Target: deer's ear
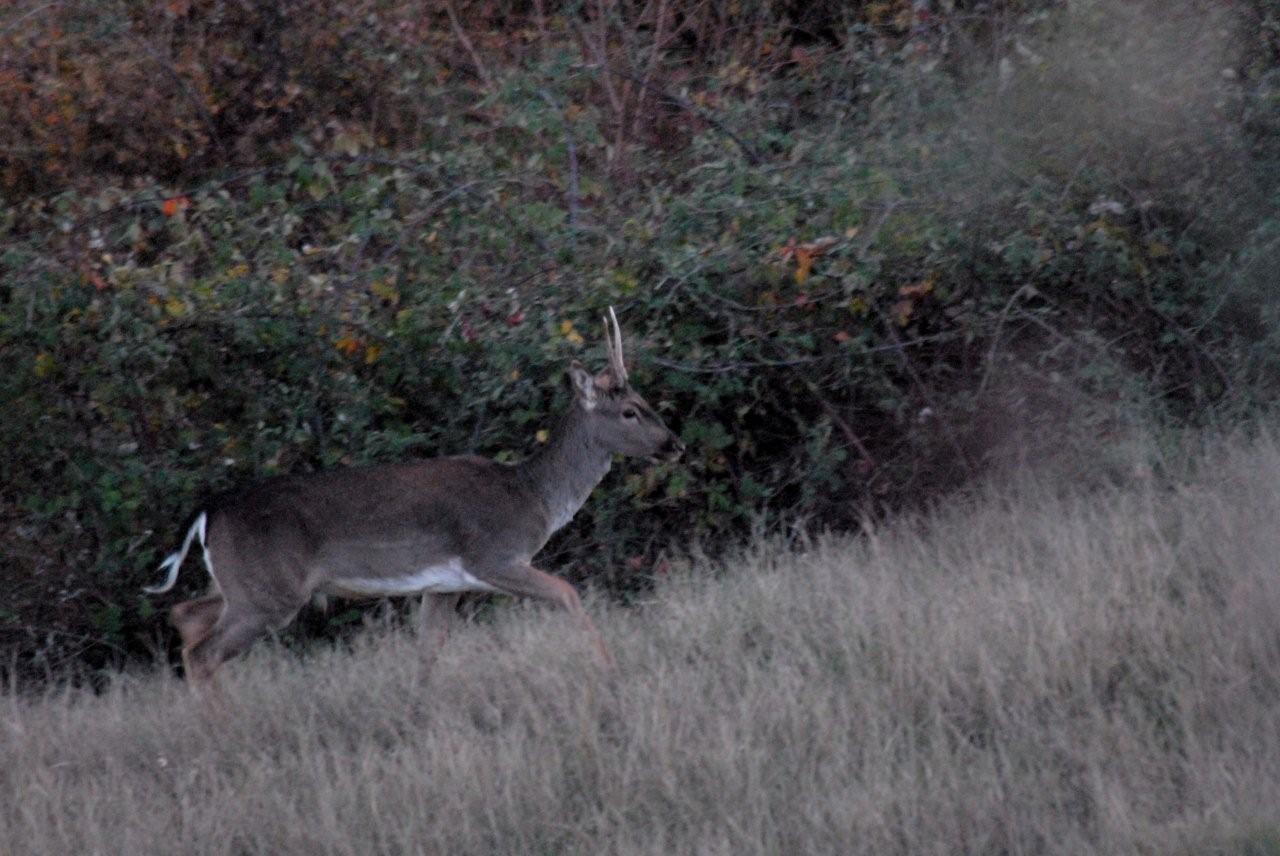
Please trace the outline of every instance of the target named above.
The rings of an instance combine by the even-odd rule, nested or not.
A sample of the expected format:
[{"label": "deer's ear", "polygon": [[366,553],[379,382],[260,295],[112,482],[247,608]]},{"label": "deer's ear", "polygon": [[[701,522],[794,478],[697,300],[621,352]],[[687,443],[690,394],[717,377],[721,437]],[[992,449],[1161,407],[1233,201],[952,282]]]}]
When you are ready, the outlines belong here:
[{"label": "deer's ear", "polygon": [[568,379],[574,394],[575,400],[587,410],[593,410],[597,403],[597,388],[595,379],[575,360],[568,369]]}]

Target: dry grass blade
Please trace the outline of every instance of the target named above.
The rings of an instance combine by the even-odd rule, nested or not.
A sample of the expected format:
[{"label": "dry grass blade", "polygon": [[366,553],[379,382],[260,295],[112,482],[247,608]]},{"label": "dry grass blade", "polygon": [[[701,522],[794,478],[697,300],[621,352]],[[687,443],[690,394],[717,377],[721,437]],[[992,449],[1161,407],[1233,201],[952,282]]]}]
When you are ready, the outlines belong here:
[{"label": "dry grass blade", "polygon": [[0,853],[602,853],[1275,853],[1280,846],[1280,579],[1274,560],[1280,553],[1280,447],[1267,438],[1216,445],[1184,479],[1087,494],[1035,485],[993,491],[966,504],[852,539],[831,539],[798,554],[760,543],[724,561],[725,574],[700,563],[665,580],[650,605],[626,610],[597,607],[621,668],[613,681],[585,671],[571,628],[525,606],[455,636],[425,685],[420,682],[419,641],[403,631],[362,637],[354,651],[332,651],[305,660],[265,647],[227,677],[233,714],[210,721],[176,679],[123,676],[101,696],[52,689],[42,697],[5,697],[0,763]]}]

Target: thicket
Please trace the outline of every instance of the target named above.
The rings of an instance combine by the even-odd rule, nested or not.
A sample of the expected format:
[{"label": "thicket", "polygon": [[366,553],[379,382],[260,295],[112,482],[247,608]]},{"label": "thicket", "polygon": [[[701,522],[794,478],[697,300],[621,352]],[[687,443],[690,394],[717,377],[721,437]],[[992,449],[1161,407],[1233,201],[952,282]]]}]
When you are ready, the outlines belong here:
[{"label": "thicket", "polygon": [[530,451],[566,399],[559,377],[570,358],[598,358],[600,311],[615,304],[627,335],[635,383],[682,433],[690,452],[681,463],[616,472],[550,549],[546,564],[625,596],[663,569],[672,544],[731,539],[757,526],[843,527],[895,507],[927,501],[995,467],[1047,459],[1072,476],[1108,474],[1096,440],[1144,426],[1236,418],[1268,402],[1276,375],[1274,276],[1279,239],[1280,7],[1275,3],[955,3],[701,4],[688,2],[464,3],[242,4],[227,0],[93,3],[72,1],[12,8],[0,22],[0,446],[0,629],[11,663],[27,668],[116,661],[164,643],[158,605],[137,593],[203,493],[277,473],[470,450],[510,460]]}]

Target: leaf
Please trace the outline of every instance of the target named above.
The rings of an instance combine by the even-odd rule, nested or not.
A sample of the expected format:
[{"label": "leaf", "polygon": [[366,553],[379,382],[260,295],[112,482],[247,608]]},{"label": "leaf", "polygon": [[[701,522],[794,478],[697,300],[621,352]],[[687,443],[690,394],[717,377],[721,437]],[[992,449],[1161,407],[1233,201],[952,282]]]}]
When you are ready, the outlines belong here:
[{"label": "leaf", "polygon": [[400,299],[400,295],[390,278],[381,278],[376,280],[371,284],[370,289],[373,294],[392,306],[397,305]]},{"label": "leaf", "polygon": [[180,211],[190,207],[191,203],[190,198],[183,196],[178,196],[165,199],[161,207],[162,214],[166,217],[170,217],[174,216]]},{"label": "leaf", "polygon": [[536,432],[535,437],[536,441],[541,444],[548,443],[550,435],[549,430],[545,429],[541,429]]},{"label": "leaf", "polygon": [[48,352],[39,352],[34,359],[33,371],[36,377],[42,379],[50,375],[53,371],[56,364],[54,358]]},{"label": "leaf", "polygon": [[809,277],[814,260],[825,253],[832,247],[839,243],[840,239],[834,236],[825,236],[803,244],[797,244],[794,238],[778,249],[778,254],[784,261],[792,259],[796,261],[797,266],[794,276],[797,284],[803,284]]},{"label": "leaf", "polygon": [[797,262],[797,266],[794,276],[796,284],[802,284],[806,281],[810,274],[814,258],[814,254],[802,248],[797,248],[795,252],[795,257]]},{"label": "leaf", "polygon": [[365,365],[371,365],[377,361],[381,352],[381,347],[376,344],[371,344],[365,347],[364,359]]},{"label": "leaf", "polygon": [[904,298],[911,299],[919,299],[931,293],[934,288],[937,278],[937,273],[931,273],[929,276],[919,282],[903,286],[899,288],[899,295]]},{"label": "leaf", "polygon": [[896,302],[892,309],[892,314],[895,321],[900,327],[904,327],[910,322],[915,306],[914,300],[908,299],[904,299]]},{"label": "leaf", "polygon": [[352,333],[346,333],[334,342],[334,345],[337,350],[347,356],[353,356],[361,350],[362,344],[360,340]]},{"label": "leaf", "polygon": [[572,321],[566,319],[562,321],[559,327],[560,333],[566,340],[575,345],[583,345],[584,339],[575,329]]}]

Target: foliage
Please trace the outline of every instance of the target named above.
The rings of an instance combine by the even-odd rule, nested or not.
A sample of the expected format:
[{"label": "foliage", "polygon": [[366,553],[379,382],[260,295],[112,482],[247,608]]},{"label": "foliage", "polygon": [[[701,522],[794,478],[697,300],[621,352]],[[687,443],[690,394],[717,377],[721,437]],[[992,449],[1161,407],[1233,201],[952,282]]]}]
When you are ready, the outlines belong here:
[{"label": "foliage", "polygon": [[[300,2],[273,18],[216,3],[171,4],[164,21],[146,21],[134,5],[61,5],[7,30],[23,85],[4,89],[10,114],[37,118],[55,92],[75,92],[42,167],[8,147],[0,274],[1,532],[7,600],[0,627],[23,658],[106,660],[156,644],[160,617],[138,591],[203,493],[277,473],[470,450],[508,460],[529,452],[566,398],[558,377],[570,358],[597,359],[601,310],[618,306],[638,386],[680,430],[691,451],[681,463],[616,473],[551,548],[547,564],[625,595],[662,570],[671,541],[733,539],[755,526],[848,527],[888,509],[929,500],[995,466],[1048,457],[1077,474],[1098,436],[1117,436],[1146,417],[1200,420],[1244,413],[1271,395],[1276,365],[1264,271],[1276,257],[1276,156],[1265,135],[1277,74],[1265,29],[1238,56],[1213,39],[1193,53],[1164,50],[1178,26],[1114,35],[1093,6],[1060,15],[994,13],[966,30],[959,15],[912,27],[877,17],[909,4],[867,4],[818,41],[803,42],[789,18],[705,52],[628,6],[520,18],[532,28],[503,33],[476,11],[403,26],[404,7],[361,4],[311,20]],[[1145,89],[1116,87],[1130,55],[1176,63],[1195,107],[1164,123]],[[219,38],[245,45],[257,31],[274,32],[298,92],[265,108],[263,91],[294,91],[256,66],[265,52],[245,49],[229,65],[212,62]],[[185,75],[158,75],[124,47],[136,38],[150,45],[204,44]],[[1056,95],[1098,79],[1107,110],[1091,112]],[[66,52],[49,79],[30,69],[53,45]],[[987,44],[1002,57],[992,66],[953,45]],[[63,85],[92,66],[112,88]],[[203,110],[226,125],[216,134],[193,118]],[[1124,53],[1115,40],[1133,37],[1152,51]],[[94,98],[137,101],[125,114]],[[1146,124],[1116,134],[1131,113]]]}]

